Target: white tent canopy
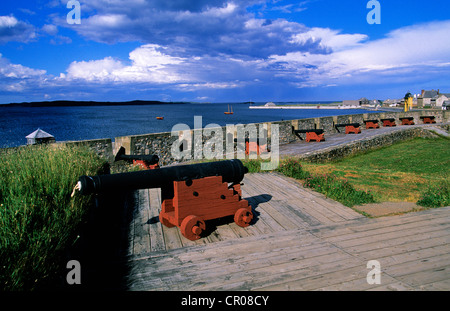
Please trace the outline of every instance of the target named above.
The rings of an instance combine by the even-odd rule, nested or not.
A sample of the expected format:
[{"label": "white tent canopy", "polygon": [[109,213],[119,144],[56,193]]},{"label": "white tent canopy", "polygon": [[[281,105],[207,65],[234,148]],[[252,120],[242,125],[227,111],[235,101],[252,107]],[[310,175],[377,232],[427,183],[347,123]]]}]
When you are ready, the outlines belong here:
[{"label": "white tent canopy", "polygon": [[25,137],[27,140],[27,144],[30,145],[38,143],[45,143],[53,141],[55,141],[55,140],[54,136],[38,128],[37,130],[30,134]]}]

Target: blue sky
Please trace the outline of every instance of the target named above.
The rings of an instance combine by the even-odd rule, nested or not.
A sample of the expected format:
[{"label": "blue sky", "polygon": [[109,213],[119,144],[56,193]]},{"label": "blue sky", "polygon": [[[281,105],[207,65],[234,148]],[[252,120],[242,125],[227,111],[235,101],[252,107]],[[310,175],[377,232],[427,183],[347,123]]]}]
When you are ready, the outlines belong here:
[{"label": "blue sky", "polygon": [[146,100],[219,102],[260,101],[300,101],[357,99],[361,97],[382,99],[403,97],[406,92],[418,93],[423,89],[439,89],[444,92],[450,92],[450,3],[443,0],[416,1],[380,0],[381,24],[367,23],[368,0],[344,0],[336,1],[314,0],[107,0],[81,0],[81,24],[67,24],[67,0],[7,0],[0,3],[0,103],[49,100],[96,100],[119,101],[139,99]]}]

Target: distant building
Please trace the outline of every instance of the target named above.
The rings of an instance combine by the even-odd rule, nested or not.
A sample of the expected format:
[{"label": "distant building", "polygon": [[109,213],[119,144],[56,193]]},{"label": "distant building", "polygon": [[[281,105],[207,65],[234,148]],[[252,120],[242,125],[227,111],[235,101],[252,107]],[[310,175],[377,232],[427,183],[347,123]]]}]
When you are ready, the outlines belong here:
[{"label": "distant building", "polygon": [[26,137],[27,141],[27,145],[43,144],[56,142],[54,136],[38,128],[37,130],[27,136]]},{"label": "distant building", "polygon": [[359,99],[359,104],[362,105],[369,105],[369,100],[367,98],[363,97],[364,98]]},{"label": "distant building", "polygon": [[450,94],[448,93],[441,93],[443,94],[439,94],[437,98],[435,100],[435,106],[438,107],[442,107],[444,103],[445,102],[449,100],[450,100]]},{"label": "distant building", "polygon": [[345,100],[342,102],[343,106],[357,106],[361,105],[360,100]]},{"label": "distant building", "polygon": [[425,106],[438,107],[442,107],[442,106],[445,101],[450,99],[450,93],[440,93],[439,88],[437,91],[433,89],[434,90],[422,90],[421,94],[419,95],[417,99],[417,103],[419,108],[423,108]]},{"label": "distant building", "polygon": [[271,102],[268,102],[263,106],[268,107],[275,107],[276,106],[275,103]]},{"label": "distant building", "polygon": [[383,104],[384,106],[395,107],[400,106],[404,100],[400,99],[388,99],[384,101],[383,100]]}]

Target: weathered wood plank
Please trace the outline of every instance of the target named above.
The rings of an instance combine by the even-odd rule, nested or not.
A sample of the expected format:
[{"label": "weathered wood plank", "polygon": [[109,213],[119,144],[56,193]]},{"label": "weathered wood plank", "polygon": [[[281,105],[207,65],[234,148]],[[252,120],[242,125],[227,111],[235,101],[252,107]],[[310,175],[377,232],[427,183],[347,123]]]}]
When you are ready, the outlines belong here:
[{"label": "weathered wood plank", "polygon": [[[272,199],[276,199],[284,202],[291,200],[291,202],[295,202],[294,206],[300,209],[302,213],[306,214],[315,219],[319,223],[323,224],[327,224],[331,222],[328,217],[325,216],[321,213],[315,209],[311,209],[311,204],[309,204],[310,209],[307,204],[311,202],[305,203],[305,200],[300,197],[291,195],[283,195],[283,189],[275,189],[271,192],[274,194],[267,193],[272,196]],[[251,180],[246,183],[249,184],[254,188],[259,190],[262,194],[266,194],[267,191],[264,191],[264,189],[271,189],[274,187],[270,186],[269,188],[258,185],[258,182]]]},{"label": "weathered wood plank", "polygon": [[398,262],[401,260],[414,260],[414,255],[418,258],[423,258],[448,251],[450,252],[450,248],[448,242],[448,236],[444,237],[436,236],[438,237],[426,238],[422,240],[405,242],[403,243],[393,243],[389,246],[383,247],[379,244],[371,250],[365,252],[357,253],[352,252],[352,254],[356,255],[361,258],[368,260],[374,259],[381,260],[386,263],[393,262]]},{"label": "weathered wood plank", "polygon": [[286,199],[302,199],[305,201],[313,202],[319,205],[318,211],[319,211],[331,221],[336,222],[363,217],[363,216],[339,203],[332,200],[319,193],[314,192],[310,189],[304,188],[299,182],[292,178],[287,177],[274,173],[269,173],[269,181],[275,180],[279,180],[277,191],[282,189]]},{"label": "weathered wood plank", "polygon": [[335,236],[331,238],[326,238],[326,240],[347,247],[366,243],[368,240],[387,240],[399,237],[417,234],[419,231],[425,233],[429,231],[434,231],[442,229],[446,229],[449,228],[445,219],[433,219],[435,220],[419,221],[411,223],[394,225],[392,226],[369,230],[362,232],[356,232],[352,234],[344,234],[339,236]]},{"label": "weathered wood plank", "polygon": [[316,228],[312,228],[311,231],[322,238],[333,239],[336,241],[340,240],[351,239],[365,234],[370,235],[374,233],[370,230],[380,230],[378,231],[388,230],[393,231],[398,230],[399,226],[409,225],[414,226],[426,225],[427,221],[433,221],[437,219],[443,219],[441,218],[449,219],[448,215],[439,216],[439,215],[425,213],[426,212],[415,213],[411,213],[407,215],[383,217],[378,219],[381,221],[374,221],[370,219],[358,219],[348,222],[343,226],[337,225],[323,226]]},{"label": "weathered wood plank", "polygon": [[148,189],[149,201],[150,206],[149,207],[149,213],[147,222],[149,223],[149,230],[151,245],[151,251],[157,251],[166,250],[163,233],[162,225],[159,221],[159,215],[161,208],[160,189]]},{"label": "weathered wood plank", "polygon": [[[255,198],[258,202],[258,208],[260,205],[262,209],[285,229],[287,230],[294,229],[298,228],[299,225],[303,224],[303,222],[298,220],[295,214],[289,212],[289,210],[283,207],[285,201],[274,200],[273,198],[268,201],[262,198]],[[264,192],[262,188],[257,185],[250,182],[249,186],[256,190],[260,192]]]},{"label": "weathered wood plank", "polygon": [[133,254],[146,253],[150,251],[150,240],[148,224],[146,224],[144,219],[148,219],[148,208],[149,204],[148,197],[148,193],[144,190],[138,190],[138,207],[135,212],[134,233]]}]

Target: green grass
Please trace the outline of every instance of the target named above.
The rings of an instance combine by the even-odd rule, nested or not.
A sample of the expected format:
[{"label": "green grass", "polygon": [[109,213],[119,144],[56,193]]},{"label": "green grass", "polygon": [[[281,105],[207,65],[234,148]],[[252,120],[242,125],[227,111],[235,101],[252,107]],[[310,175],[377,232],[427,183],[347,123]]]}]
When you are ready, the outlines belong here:
[{"label": "green grass", "polygon": [[417,202],[430,184],[441,184],[449,180],[450,150],[450,139],[442,137],[433,139],[417,138],[365,153],[329,163],[320,164],[304,163],[304,169],[312,173],[321,174],[332,173],[340,178],[348,180],[356,189],[373,192],[377,201],[406,202]]},{"label": "green grass", "polygon": [[[417,138],[339,160],[328,163],[300,163],[299,159],[291,158],[282,159],[277,171],[285,175],[302,181],[304,185],[350,207],[375,202],[413,202],[426,207],[437,207],[450,205],[449,199],[450,177],[450,140],[444,136],[436,138]],[[248,167],[250,172],[260,172],[260,160],[244,160],[244,165]]]},{"label": "green grass", "polygon": [[339,178],[333,174],[312,174],[304,169],[299,160],[294,158],[286,158],[281,161],[278,171],[286,176],[294,178],[303,181],[303,185],[323,194],[328,197],[345,205],[346,206],[351,207],[362,204],[375,202],[373,195],[367,191],[360,191],[354,188],[352,184],[345,180]]},{"label": "green grass", "polygon": [[30,290],[37,289],[51,281],[66,262],[62,262],[66,251],[75,241],[84,216],[90,204],[90,196],[71,196],[72,191],[80,175],[94,175],[105,171],[107,163],[87,149],[82,147],[71,147],[60,145],[20,148],[0,156],[0,290]]}]

